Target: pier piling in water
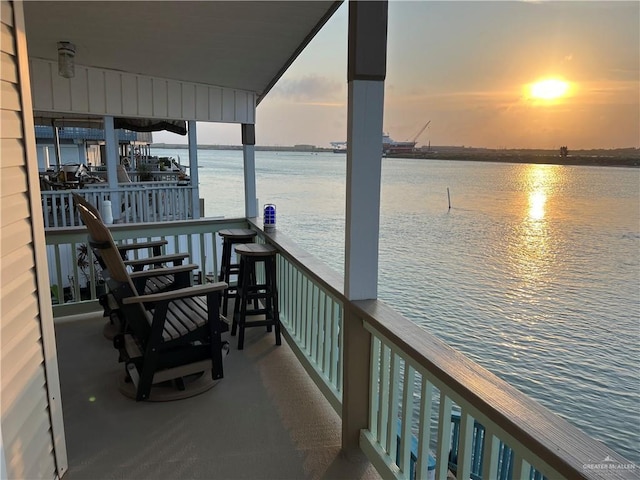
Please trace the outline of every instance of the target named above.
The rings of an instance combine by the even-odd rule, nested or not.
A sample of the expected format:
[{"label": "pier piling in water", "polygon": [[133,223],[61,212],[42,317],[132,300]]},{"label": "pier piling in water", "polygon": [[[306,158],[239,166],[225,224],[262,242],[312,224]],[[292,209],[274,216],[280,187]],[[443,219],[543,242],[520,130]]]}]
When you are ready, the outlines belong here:
[{"label": "pier piling in water", "polygon": [[451,207],[451,204],[450,191],[448,186],[447,188],[448,204],[448,208],[450,211]]}]

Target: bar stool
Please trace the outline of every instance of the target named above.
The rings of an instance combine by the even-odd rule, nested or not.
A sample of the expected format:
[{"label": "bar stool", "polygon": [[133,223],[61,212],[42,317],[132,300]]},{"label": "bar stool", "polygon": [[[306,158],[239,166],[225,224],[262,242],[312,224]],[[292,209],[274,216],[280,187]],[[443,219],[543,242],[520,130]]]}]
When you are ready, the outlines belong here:
[{"label": "bar stool", "polygon": [[[234,250],[240,257],[240,263],[237,289],[231,335],[235,335],[239,327],[238,344],[238,349],[243,350],[245,328],[260,326],[266,326],[269,333],[274,327],[276,340],[276,345],[281,345],[281,340],[276,279],[276,257],[277,249],[271,245],[253,243],[237,245]],[[261,262],[264,266],[264,283],[258,283],[256,275],[256,265]],[[265,319],[247,321],[247,317],[255,315],[263,315]],[[247,309],[247,303],[253,304],[251,309]]]},{"label": "bar stool", "polygon": [[222,315],[227,316],[229,295],[236,292],[236,288],[231,286],[230,279],[231,275],[238,275],[239,271],[239,263],[231,263],[232,250],[233,244],[247,244],[253,242],[257,232],[249,229],[224,229],[217,232],[223,240],[223,247],[219,281],[226,282],[229,286],[224,292],[222,296]]}]

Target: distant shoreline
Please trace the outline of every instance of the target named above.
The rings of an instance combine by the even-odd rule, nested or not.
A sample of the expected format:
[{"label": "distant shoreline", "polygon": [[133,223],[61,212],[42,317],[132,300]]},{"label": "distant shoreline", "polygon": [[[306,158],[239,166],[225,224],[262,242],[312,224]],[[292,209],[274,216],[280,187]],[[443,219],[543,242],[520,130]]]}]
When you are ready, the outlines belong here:
[{"label": "distant shoreline", "polygon": [[[387,158],[405,158],[433,160],[476,161],[510,163],[547,164],[558,165],[640,167],[640,150],[635,148],[610,149],[578,150],[562,158],[557,152],[549,150],[524,149],[520,150],[498,150],[468,147],[461,147],[445,146],[443,147],[434,147],[429,151],[418,151],[411,153],[386,155]],[[316,147],[311,145],[296,145],[292,146],[256,146],[256,151],[297,152],[332,152],[331,148]],[[198,149],[207,150],[242,150],[242,145],[198,145]],[[187,145],[179,144],[153,143],[150,148],[169,149],[188,149]]]},{"label": "distant shoreline", "polygon": [[630,156],[601,156],[579,155],[571,155],[564,157],[557,155],[548,155],[517,153],[494,153],[472,154],[430,153],[428,154],[417,152],[412,154],[398,155],[389,155],[386,157],[395,158],[412,158],[430,160],[476,161],[487,162],[541,164],[572,166],[608,166],[631,167],[640,167],[640,155]]}]

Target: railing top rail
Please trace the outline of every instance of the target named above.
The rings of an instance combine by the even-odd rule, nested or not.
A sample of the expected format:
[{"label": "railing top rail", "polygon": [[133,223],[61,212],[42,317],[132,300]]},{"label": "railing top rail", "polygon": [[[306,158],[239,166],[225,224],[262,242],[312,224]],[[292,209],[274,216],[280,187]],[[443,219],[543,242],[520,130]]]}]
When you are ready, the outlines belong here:
[{"label": "railing top rail", "polygon": [[112,191],[136,189],[141,190],[145,190],[157,188],[167,189],[168,188],[182,189],[195,188],[191,184],[168,181],[155,181],[153,182],[135,182],[118,184],[116,188],[112,188],[106,183],[85,184],[82,188],[73,188],[54,190],[45,190],[41,191],[41,194],[46,195],[56,195],[72,193],[90,193],[94,191],[104,192],[106,190]]},{"label": "railing top rail", "polygon": [[456,394],[470,402],[476,410],[505,432],[525,445],[547,464],[567,478],[583,478],[587,479],[604,478],[638,478],[639,471],[631,472],[610,470],[603,473],[593,464],[601,464],[605,458],[620,465],[630,465],[629,461],[603,444],[595,440],[494,374],[474,362],[421,327],[407,319],[379,300],[352,301],[347,308],[353,308],[357,315],[370,325],[413,361],[425,369]]},{"label": "railing top rail", "polygon": [[[238,225],[247,226],[247,221],[243,218],[204,217],[199,219],[155,222],[111,224],[109,227],[115,238],[127,238],[131,236],[158,236],[169,235],[177,233],[183,234],[198,233],[210,228],[213,225],[223,226],[228,229],[230,225]],[[87,233],[86,227],[83,225],[72,227],[53,227],[45,229],[47,243],[58,243],[64,238],[68,238]]]},{"label": "railing top rail", "polygon": [[258,231],[274,245],[279,249],[279,253],[292,262],[307,275],[326,290],[338,300],[344,304],[346,301],[344,294],[344,281],[342,276],[309,253],[300,247],[286,235],[279,231],[269,232],[265,232],[261,226],[259,218],[249,218],[248,221],[253,228]]}]

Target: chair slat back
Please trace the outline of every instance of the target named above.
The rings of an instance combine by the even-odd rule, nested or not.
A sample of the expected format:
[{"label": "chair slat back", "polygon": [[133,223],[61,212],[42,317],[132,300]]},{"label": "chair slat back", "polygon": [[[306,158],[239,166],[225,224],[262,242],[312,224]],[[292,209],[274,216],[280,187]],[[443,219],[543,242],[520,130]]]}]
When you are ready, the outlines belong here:
[{"label": "chair slat back", "polygon": [[89,236],[94,244],[99,245],[100,255],[112,279],[121,283],[128,283],[134,292],[136,292],[135,288],[129,276],[128,272],[120,254],[113,240],[111,233],[98,216],[82,203],[78,203],[77,208],[89,232]]},{"label": "chair slat back", "polygon": [[88,209],[92,213],[93,213],[96,218],[99,219],[101,223],[103,222],[99,210],[82,196],[74,192],[72,195],[75,205],[82,205]]}]

